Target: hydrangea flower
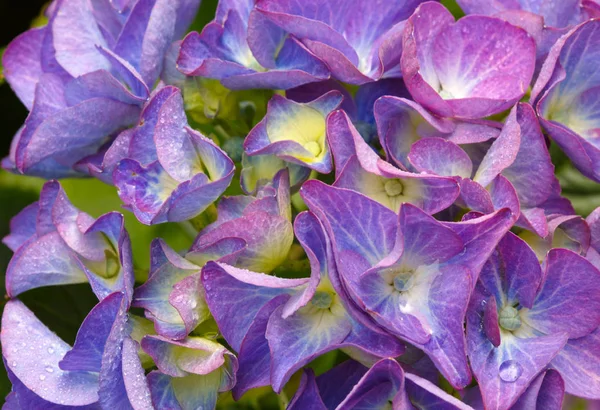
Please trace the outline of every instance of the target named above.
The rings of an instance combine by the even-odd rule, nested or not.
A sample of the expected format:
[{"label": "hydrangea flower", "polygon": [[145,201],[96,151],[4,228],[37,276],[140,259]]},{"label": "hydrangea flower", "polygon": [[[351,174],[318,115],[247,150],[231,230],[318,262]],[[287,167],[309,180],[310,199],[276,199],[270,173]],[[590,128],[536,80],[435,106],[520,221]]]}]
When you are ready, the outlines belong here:
[{"label": "hydrangea flower", "polygon": [[309,103],[298,103],[276,95],[270,100],[266,116],[257,126],[250,131],[244,143],[244,148],[247,155],[273,154],[284,160],[308,167],[322,173],[329,173],[332,169],[331,157],[327,141],[327,118],[331,112],[337,108],[342,100],[342,95],[336,91],[332,91]]},{"label": "hydrangea flower", "polygon": [[[595,296],[600,290],[600,273],[584,258],[568,250],[554,249],[549,251],[543,270],[534,252],[520,238],[508,233],[499,243],[497,250],[484,267],[470,304],[467,320],[468,352],[472,368],[480,386],[486,408],[507,409],[517,400],[531,382],[533,378],[557,357],[569,339],[578,339],[588,335],[596,329],[600,321],[596,305],[600,301]],[[564,366],[564,358],[557,369],[568,384],[572,373],[580,380],[582,374]]]},{"label": "hydrangea flower", "polygon": [[380,143],[384,150],[388,161],[403,169],[413,171],[414,169],[408,158],[412,145],[423,138],[432,137],[442,138],[457,144],[470,144],[481,143],[497,137],[500,132],[501,125],[490,120],[468,120],[439,117],[431,113],[420,104],[404,97],[395,97],[387,95],[376,100],[373,107]]},{"label": "hydrangea flower", "polygon": [[471,377],[464,351],[463,315],[479,272],[499,239],[510,228],[510,211],[505,209],[480,219],[444,225],[409,204],[403,204],[398,215],[374,201],[350,190],[335,188],[314,182],[304,184],[301,192],[310,209],[319,217],[331,238],[334,257],[339,275],[354,302],[380,325],[393,334],[424,350],[448,380],[456,387],[463,388],[470,382]]},{"label": "hydrangea flower", "polygon": [[484,16],[466,16],[454,23],[454,17],[439,3],[428,2],[421,5],[408,20],[403,39],[403,51],[401,59],[402,74],[407,87],[414,99],[435,114],[445,117],[477,119],[501,112],[509,108],[523,96],[527,90],[535,68],[535,43],[526,31],[496,18]]},{"label": "hydrangea flower", "polygon": [[[47,178],[86,176],[80,182],[45,182],[36,201],[14,216],[4,243],[14,252],[6,270],[1,339],[3,366],[12,385],[4,408],[179,410],[255,408],[320,409],[434,409],[559,410],[575,397],[600,401],[600,208],[598,204],[598,59],[598,0],[458,1],[462,10],[432,1],[218,0],[215,16],[197,15],[200,0],[54,0],[44,12],[47,25],[26,31],[8,46],[2,60],[7,81],[30,112],[2,165],[6,170]],[[76,321],[38,307],[37,295],[52,297],[74,283],[92,290],[77,295]],[[20,192],[19,177],[0,177],[0,192]]]},{"label": "hydrangea flower", "polygon": [[55,181],[49,181],[44,186],[40,195],[40,200],[26,208],[11,221],[14,230],[3,240],[15,253],[11,260],[6,273],[6,286],[8,295],[14,297],[30,289],[41,287],[89,282],[96,296],[101,299],[115,291],[124,292],[130,298],[133,290],[134,278],[130,239],[124,227],[123,216],[115,212],[109,213],[95,219],[75,208],[70,202],[60,184]]},{"label": "hydrangea flower", "polygon": [[157,91],[144,108],[139,125],[120,134],[105,155],[101,166],[102,172],[112,176],[113,181],[126,208],[131,209],[140,221],[147,224],[152,224],[170,221],[184,221],[197,216],[216,200],[229,185],[233,177],[235,167],[230,157],[213,142],[188,126],[183,105],[183,99],[178,88],[168,86]]},{"label": "hydrangea flower", "polygon": [[359,192],[382,204],[393,211],[398,212],[402,203],[412,203],[432,214],[443,210],[450,206],[456,199],[459,193],[458,184],[450,178],[406,172],[396,168],[379,158],[375,152],[368,146],[343,111],[335,111],[328,119],[328,127],[330,131],[329,143],[333,152],[336,168],[336,180],[333,185]]},{"label": "hydrangea flower", "polygon": [[[412,169],[444,176],[455,176],[461,185],[461,199],[468,208],[487,213],[498,207],[493,203],[502,197],[504,206],[508,206],[506,200],[512,194],[506,191],[514,189],[517,198],[513,199],[511,207],[518,215],[517,225],[530,230],[543,237],[548,236],[548,223],[544,208],[547,202],[554,194],[554,188],[558,183],[554,174],[554,167],[545,146],[546,144],[534,111],[530,104],[518,103],[507,118],[501,131],[483,155],[470,146],[466,151],[451,140],[443,140],[439,138],[425,138],[412,144],[406,158]],[[501,192],[490,191],[490,198],[482,188],[493,184]],[[501,174],[502,181],[496,179]],[[478,167],[473,166],[478,163]]]},{"label": "hydrangea flower", "polygon": [[239,1],[225,0],[219,2],[214,21],[208,24],[200,33],[194,32],[189,34],[181,45],[177,66],[186,75],[199,76],[221,80],[224,85],[233,89],[262,88],[285,89],[328,78],[329,72],[327,66],[314,55],[295,36],[289,36],[283,31],[257,14],[254,0],[245,0]]},{"label": "hydrangea flower", "polygon": [[402,51],[399,45],[404,28],[404,22],[423,0],[410,0],[393,2],[373,2],[365,0],[349,1],[334,4],[325,0],[313,0],[304,2],[261,0],[256,5],[256,24],[269,24],[289,35],[298,38],[313,54],[324,62],[331,71],[332,76],[341,81],[352,84],[361,84],[387,77],[399,77],[398,60]]},{"label": "hydrangea flower", "polygon": [[409,94],[402,80],[398,78],[387,78],[372,82],[366,83],[358,87],[353,94],[339,82],[332,80],[308,84],[292,89],[286,91],[286,97],[294,101],[302,103],[306,103],[316,99],[330,91],[335,90],[341,92],[344,98],[341,104],[338,108],[344,110],[367,143],[373,145],[378,140],[374,111],[374,104],[381,96],[393,96],[408,97]]},{"label": "hydrangea flower", "polygon": [[[239,379],[233,393],[238,397],[250,388],[270,384],[278,393],[294,372],[317,356],[338,348],[347,349],[348,353],[370,361],[378,357],[398,356],[402,351],[402,345],[360,316],[365,313],[357,312],[351,301],[347,300],[343,288],[331,266],[331,258],[327,250],[327,242],[319,222],[312,213],[301,213],[295,220],[295,233],[307,254],[311,265],[311,278],[293,279],[283,279],[222,264],[210,263],[204,267],[202,277],[208,304],[228,343],[238,352],[240,360]],[[234,316],[233,311],[239,312]]]},{"label": "hydrangea flower", "polygon": [[597,20],[591,20],[576,27],[558,41],[552,48],[532,92],[531,98],[535,103],[540,122],[551,138],[567,154],[579,171],[589,178],[600,182],[600,172],[597,165],[599,156],[598,133],[600,117],[597,100],[600,77],[593,68],[600,48],[597,34],[600,24]]},{"label": "hydrangea flower", "polygon": [[237,196],[225,198],[218,205],[218,217],[216,221],[205,228],[196,238],[187,256],[192,261],[198,260],[198,265],[202,266],[208,259],[203,255],[205,250],[223,243],[228,243],[235,250],[234,259],[236,267],[263,272],[270,272],[279,266],[287,257],[293,242],[294,237],[291,219],[291,212],[288,171],[285,169],[278,172],[272,182],[257,192],[257,196]]},{"label": "hydrangea flower", "polygon": [[14,138],[10,156],[3,161],[3,167],[18,172],[47,177],[61,177],[75,174],[77,162],[94,153],[113,138],[115,133],[134,124],[162,69],[164,55],[173,40],[182,35],[191,21],[200,3],[196,0],[187,0],[175,3],[166,0],[140,1],[122,8],[108,1],[66,0],[54,2],[48,10],[48,24],[44,27],[31,29],[14,40],[3,55],[4,75],[30,112],[25,124]]}]

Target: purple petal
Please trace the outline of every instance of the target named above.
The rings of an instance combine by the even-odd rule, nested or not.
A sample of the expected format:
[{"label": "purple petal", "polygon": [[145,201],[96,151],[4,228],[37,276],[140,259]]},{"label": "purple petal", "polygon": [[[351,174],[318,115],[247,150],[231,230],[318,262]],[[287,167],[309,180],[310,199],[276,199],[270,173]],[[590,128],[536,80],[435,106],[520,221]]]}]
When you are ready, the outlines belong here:
[{"label": "purple petal", "polygon": [[175,339],[182,339],[194,329],[207,314],[207,308],[203,300],[196,300],[197,296],[201,299],[201,294],[193,291],[198,289],[191,282],[192,294],[187,300],[196,303],[196,308],[189,312],[197,312],[197,317],[193,320],[185,321],[177,307],[172,302],[186,295],[185,286],[189,284],[182,282],[188,278],[194,279],[194,274],[199,273],[201,268],[189,262],[172,250],[161,239],[155,239],[151,246],[151,260],[152,264],[148,280],[135,290],[133,306],[144,308],[148,312],[158,334]]},{"label": "purple petal", "polygon": [[[7,370],[7,374],[11,384],[12,384],[11,392],[6,397],[3,409],[8,410],[15,410],[40,408],[51,410],[56,410],[73,409],[74,407],[52,403],[43,399],[25,386],[8,368]],[[77,409],[86,410],[93,410],[98,409],[98,403],[93,403],[93,404],[76,407]],[[7,366],[5,359],[4,363],[7,368]]]},{"label": "purple petal", "polygon": [[412,404],[423,409],[431,409],[470,410],[471,408],[456,398],[452,396],[431,382],[416,375],[408,372],[405,375],[405,386],[406,392]]},{"label": "purple petal", "polygon": [[158,77],[162,68],[162,60],[173,39],[178,8],[164,0],[158,0],[151,2],[139,2],[134,5],[115,45],[115,51],[133,65],[142,76],[146,84],[153,85]]},{"label": "purple petal", "polygon": [[399,217],[399,223],[400,229],[398,233],[398,241],[402,243],[402,262],[407,263],[415,267],[447,261],[459,253],[464,248],[464,244],[460,236],[451,229],[442,224],[412,205],[406,204],[401,207]]},{"label": "purple petal", "polygon": [[494,141],[480,164],[478,169],[473,179],[484,187],[488,186],[490,182],[506,168],[508,168],[516,159],[520,143],[520,129],[517,120],[517,110],[515,106],[509,115],[498,138]]},{"label": "purple petal", "polygon": [[261,308],[257,313],[245,336],[242,341],[238,356],[239,366],[236,376],[237,382],[233,389],[233,396],[237,401],[247,391],[253,388],[270,385],[271,381],[270,365],[271,363],[271,354],[265,333],[270,316],[278,307],[286,302],[286,296],[278,296],[270,301]]},{"label": "purple petal", "polygon": [[58,9],[52,25],[52,31],[54,39],[54,45],[56,52],[56,59],[63,68],[74,77],[100,69],[109,69],[109,63],[98,50],[97,46],[107,47],[107,45],[94,18],[90,3],[84,0],[73,0],[62,3]]},{"label": "purple petal", "polygon": [[316,380],[319,392],[327,409],[335,409],[348,395],[368,370],[365,366],[354,360],[347,360],[336,366],[319,376]]},{"label": "purple petal", "polygon": [[[131,125],[137,120],[139,113],[138,107],[105,98],[93,98],[60,111],[40,124],[32,135],[27,145],[23,160],[22,167],[25,170],[48,158],[54,157],[63,158],[71,164],[96,151],[104,142],[106,137],[124,127]],[[53,141],[49,146],[48,141]]]},{"label": "purple petal", "polygon": [[127,400],[134,410],[148,410],[153,409],[151,397],[147,379],[146,380],[145,371],[140,362],[138,354],[139,344],[132,339],[128,337],[124,339],[122,349],[122,372],[126,395]]},{"label": "purple petal", "polygon": [[558,40],[551,50],[532,92],[532,101],[537,101],[536,108],[542,125],[549,135],[570,158],[578,169],[589,178],[598,180],[598,170],[595,164],[600,156],[597,145],[597,132],[599,121],[598,87],[600,83],[600,77],[588,68],[597,59],[598,51],[597,31],[599,26],[595,19],[582,24]]},{"label": "purple petal", "polygon": [[516,410],[538,409],[558,410],[562,409],[565,390],[565,384],[559,372],[550,369],[537,376],[515,404],[510,408]]},{"label": "purple petal", "polygon": [[396,403],[398,398],[404,390],[404,373],[398,363],[392,359],[383,359],[370,368],[355,386],[346,398],[340,404],[338,408],[377,408],[386,404],[392,401]]},{"label": "purple petal", "polygon": [[485,334],[491,343],[496,347],[500,346],[501,340],[501,336],[498,318],[498,309],[496,299],[493,293],[485,302],[485,307],[483,313],[483,327]]},{"label": "purple petal", "polygon": [[78,332],[73,348],[65,354],[64,358],[60,361],[59,365],[62,370],[69,371],[86,371],[99,373],[101,366],[104,347],[108,338],[123,300],[123,294],[115,292],[104,299],[90,311],[84,320]]},{"label": "purple petal", "polygon": [[16,251],[9,264],[6,274],[6,286],[8,294],[13,297],[30,289],[45,286],[64,284],[85,283],[87,278],[78,261],[76,255],[65,243],[56,231],[37,238],[33,237]]},{"label": "purple petal", "polygon": [[208,305],[224,337],[234,350],[239,352],[242,341],[260,309],[271,300],[280,295],[290,294],[290,288],[300,286],[308,282],[308,279],[282,279],[267,275],[252,272],[213,262],[208,262],[202,270],[202,282],[204,286]]},{"label": "purple petal", "polygon": [[[482,16],[467,16],[454,23],[451,15],[444,7],[435,3],[429,3],[419,7],[408,21],[403,42],[404,51],[401,62],[402,70],[407,87],[417,101],[440,116],[467,118],[482,118],[509,108],[522,97],[529,85],[535,66],[535,43],[526,32],[499,19]],[[516,57],[510,57],[512,52]]]},{"label": "purple petal", "polygon": [[323,402],[319,393],[319,389],[317,385],[315,376],[313,370],[309,368],[304,370],[299,386],[294,396],[287,407],[290,410],[301,410],[305,409],[324,410],[328,409]]},{"label": "purple petal", "polygon": [[10,233],[2,239],[2,242],[14,252],[24,244],[33,236],[36,235],[36,221],[40,203],[36,202],[27,206],[11,219],[10,224]]},{"label": "purple petal", "polygon": [[68,105],[71,106],[92,98],[110,98],[127,104],[136,105],[140,105],[144,102],[144,98],[136,96],[122,83],[106,70],[97,70],[78,77],[67,84],[65,88],[65,98]]},{"label": "purple petal", "polygon": [[408,155],[408,159],[416,171],[429,173],[442,176],[459,176],[465,178],[470,178],[472,174],[472,162],[466,153],[457,145],[449,141],[439,138],[425,138],[414,143],[411,147]]},{"label": "purple petal", "polygon": [[535,113],[531,106],[520,102],[516,109],[516,119],[520,129],[521,136],[517,155],[513,163],[502,171],[502,175],[506,177],[513,185],[518,193],[521,206],[526,207],[538,206],[550,197],[555,179],[554,172],[554,167],[550,159],[549,153]]},{"label": "purple petal", "polygon": [[460,7],[468,14],[478,14],[491,15],[506,10],[516,9],[523,10],[543,16],[547,26],[554,27],[564,27],[572,24],[576,24],[580,12],[578,9],[579,5],[576,0],[570,0],[558,2],[547,2],[538,0],[532,1],[528,1],[518,0],[514,2],[504,0],[492,2],[480,2],[476,0],[458,0]]},{"label": "purple petal", "polygon": [[[393,212],[374,201],[360,194],[347,190],[328,186],[318,181],[308,181],[301,189],[302,196],[309,208],[320,220],[325,227],[332,242],[341,275],[346,276],[346,265],[340,255],[352,255],[354,259],[358,258],[363,261],[363,265],[373,266],[387,255],[393,248],[395,242],[397,218]],[[353,267],[350,271],[361,273]]]},{"label": "purple petal", "polygon": [[533,308],[526,313],[524,319],[530,326],[546,334],[552,334],[560,332],[567,332],[570,338],[577,338],[585,336],[597,328],[600,324],[600,302],[596,296],[600,290],[600,272],[587,260],[571,251],[559,248],[550,251],[546,259],[545,280],[534,303]]},{"label": "purple petal", "polygon": [[17,300],[11,300],[5,305],[2,320],[2,332],[1,336],[3,356],[13,373],[25,386],[43,399],[52,403],[76,406],[81,406],[93,403],[98,400],[98,375],[85,372],[65,372],[57,365],[70,347],[38,320],[30,310],[21,302]]},{"label": "purple petal", "polygon": [[28,30],[17,37],[7,46],[2,56],[3,74],[19,98],[30,111],[34,103],[34,98],[36,85],[43,73],[43,69],[41,65],[41,54],[43,41],[49,29],[45,28],[37,28]]},{"label": "purple petal", "polygon": [[511,214],[509,210],[505,208],[488,215],[483,216],[463,222],[452,223],[446,222],[445,225],[453,229],[459,236],[465,245],[466,250],[455,258],[455,263],[468,267],[473,278],[473,286],[483,266],[505,233],[510,229],[511,224]]},{"label": "purple petal", "polygon": [[582,338],[569,340],[565,346],[554,359],[551,363],[551,367],[559,371],[564,381],[567,393],[591,399],[600,399],[600,366],[599,354],[600,340],[600,328]]},{"label": "purple petal", "polygon": [[272,359],[271,368],[271,383],[275,392],[280,392],[293,373],[317,357],[336,348],[346,337],[350,333],[352,325],[340,308],[332,309],[337,302],[333,301],[331,309],[320,309],[315,306],[306,306],[287,318],[282,318],[283,307],[277,308],[270,317],[266,332],[266,337],[268,341]]},{"label": "purple petal", "polygon": [[169,409],[179,410],[181,407],[175,395],[175,391],[172,384],[170,376],[164,374],[156,370],[149,373],[147,377],[152,399],[152,403],[155,407]]},{"label": "purple petal", "polygon": [[199,337],[188,337],[180,341],[173,341],[160,336],[147,335],[142,340],[142,349],[152,357],[160,371],[173,377],[184,377],[190,374],[203,375],[207,375],[216,370],[223,365],[228,366],[228,362],[233,364],[234,370],[237,368],[237,359],[223,347],[217,343],[213,341]]}]

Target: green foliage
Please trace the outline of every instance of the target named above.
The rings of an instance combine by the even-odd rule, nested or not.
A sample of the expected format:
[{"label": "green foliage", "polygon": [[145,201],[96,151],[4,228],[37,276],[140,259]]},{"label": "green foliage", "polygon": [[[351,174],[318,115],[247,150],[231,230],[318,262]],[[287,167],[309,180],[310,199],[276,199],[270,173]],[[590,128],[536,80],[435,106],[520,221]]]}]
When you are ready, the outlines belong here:
[{"label": "green foliage", "polygon": [[[441,0],[441,2],[453,15],[456,19],[458,19],[463,16],[465,15],[465,14],[457,3],[456,0]],[[484,1],[486,0],[481,0]]]}]

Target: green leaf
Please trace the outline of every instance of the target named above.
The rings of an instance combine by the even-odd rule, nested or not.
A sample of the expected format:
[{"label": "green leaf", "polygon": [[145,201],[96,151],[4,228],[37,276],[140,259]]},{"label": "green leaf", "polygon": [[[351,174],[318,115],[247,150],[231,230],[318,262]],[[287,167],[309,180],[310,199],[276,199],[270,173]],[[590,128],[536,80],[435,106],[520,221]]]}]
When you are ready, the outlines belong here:
[{"label": "green leaf", "polygon": [[453,15],[456,19],[458,19],[464,16],[466,14],[464,12],[457,3],[456,0],[441,0],[442,5],[444,5]]}]

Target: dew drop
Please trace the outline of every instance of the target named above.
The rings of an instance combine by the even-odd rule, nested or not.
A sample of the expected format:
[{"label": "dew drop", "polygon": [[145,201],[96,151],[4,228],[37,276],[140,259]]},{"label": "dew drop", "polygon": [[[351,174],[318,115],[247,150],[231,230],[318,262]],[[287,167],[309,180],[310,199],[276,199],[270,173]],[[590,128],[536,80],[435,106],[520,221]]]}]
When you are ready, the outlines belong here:
[{"label": "dew drop", "polygon": [[42,382],[43,381],[46,379],[46,376],[42,374],[42,375],[39,376],[39,378]]},{"label": "dew drop", "polygon": [[502,380],[511,383],[517,381],[521,375],[523,370],[522,366],[514,360],[507,360],[502,363],[499,368],[499,375]]},{"label": "dew drop", "polygon": [[16,367],[17,366],[17,362],[12,362],[12,367]]},{"label": "dew drop", "polygon": [[48,351],[49,354],[53,354],[54,353],[54,349],[52,347],[48,347],[47,351]]},{"label": "dew drop", "polygon": [[45,369],[45,371],[49,373],[53,373],[54,369],[50,366],[46,366]]}]

